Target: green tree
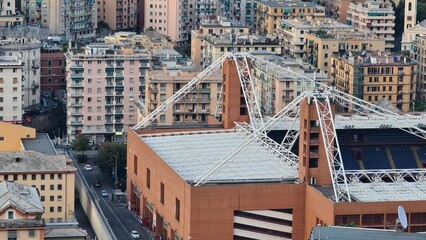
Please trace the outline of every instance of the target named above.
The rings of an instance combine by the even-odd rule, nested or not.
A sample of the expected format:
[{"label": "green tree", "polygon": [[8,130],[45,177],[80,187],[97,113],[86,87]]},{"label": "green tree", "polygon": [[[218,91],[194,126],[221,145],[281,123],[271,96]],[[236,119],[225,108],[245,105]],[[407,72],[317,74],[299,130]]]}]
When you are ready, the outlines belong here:
[{"label": "green tree", "polygon": [[426,1],[419,1],[417,5],[417,21],[420,22],[426,19]]},{"label": "green tree", "polygon": [[124,178],[126,174],[127,150],[127,145],[124,143],[104,143],[98,151],[97,160],[97,164],[99,168],[102,172],[107,173],[108,175],[112,173],[114,169],[116,158],[117,160],[117,173],[118,179]]},{"label": "green tree", "polygon": [[90,150],[89,139],[87,136],[83,135],[78,135],[74,141],[72,142],[72,146],[73,150],[77,151],[81,151],[82,156],[78,158],[79,162],[83,162],[86,161],[86,157],[84,153],[85,151]]}]

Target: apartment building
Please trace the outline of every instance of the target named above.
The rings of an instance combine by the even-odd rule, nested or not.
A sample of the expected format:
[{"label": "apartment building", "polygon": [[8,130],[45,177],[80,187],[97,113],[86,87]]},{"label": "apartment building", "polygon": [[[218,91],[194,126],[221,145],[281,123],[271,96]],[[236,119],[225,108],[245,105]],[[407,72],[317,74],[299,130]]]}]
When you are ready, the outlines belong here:
[{"label": "apartment building", "polygon": [[332,56],[332,81],[338,89],[369,102],[376,104],[383,100],[387,100],[402,111],[407,112],[412,110],[414,100],[416,99],[416,76],[417,64],[408,57],[400,55],[388,55],[382,52],[366,52],[354,55],[350,53],[346,55],[340,56],[336,55]]},{"label": "apartment building", "polygon": [[324,18],[326,19],[307,21],[309,20],[295,19],[285,19],[277,20],[277,25],[280,25],[276,30],[277,34],[279,35],[283,42],[284,52],[296,58],[303,58],[304,51],[305,45],[305,33],[320,31],[335,31],[352,30],[353,27],[341,23],[335,20],[328,18]]},{"label": "apartment building", "polygon": [[138,114],[135,104],[139,99],[144,88],[144,80],[145,72],[150,66],[151,57],[149,52],[142,46],[120,45],[116,45],[104,43],[95,43],[79,48],[71,47],[66,54],[67,90],[68,94],[67,103],[67,131],[70,142],[79,134],[86,134],[92,138],[95,142],[103,142],[104,140],[115,141],[124,141],[123,133],[130,127],[138,123]]},{"label": "apartment building", "polygon": [[62,89],[64,90],[66,89],[65,72],[65,54],[63,51],[62,46],[58,47],[59,46],[46,46],[41,49],[40,70],[40,83],[41,91],[49,91]]},{"label": "apartment building", "polygon": [[161,0],[152,0],[144,2],[144,29],[152,29],[157,31],[162,34],[169,36],[173,42],[180,43],[189,42],[191,30],[197,29],[202,19],[206,19],[216,15],[217,8],[216,1],[208,0],[193,0],[173,1],[165,2]]},{"label": "apartment building", "polygon": [[15,3],[15,1],[11,0],[6,0],[8,1],[0,2],[0,27],[6,27],[10,28],[25,25],[25,16],[16,11],[17,9]]},{"label": "apartment building", "polygon": [[307,61],[315,67],[326,73],[330,73],[331,67],[331,57],[335,54],[339,53],[341,54],[350,52],[369,51],[385,51],[385,40],[372,38],[353,30],[345,31],[333,31],[319,30],[317,31],[311,31],[305,34],[304,60]]},{"label": "apartment building", "polygon": [[41,43],[38,39],[16,38],[10,39],[0,40],[0,53],[6,56],[14,56],[19,57],[21,61],[23,66],[22,71],[22,78],[17,80],[21,82],[22,100],[23,107],[38,104],[40,100],[40,55]]},{"label": "apartment building", "polygon": [[256,22],[256,14],[257,4],[261,1],[251,0],[219,0],[218,3],[219,4],[218,15],[222,16],[234,21],[241,22],[242,24],[250,26],[251,29],[254,30]]},{"label": "apartment building", "polygon": [[[266,63],[253,62],[252,66],[253,68],[253,77],[256,86],[258,99],[264,113],[273,115],[277,113],[290,102],[304,91],[312,91],[316,85],[311,82],[302,81],[293,75],[291,75],[280,70],[276,70],[275,68],[265,64]],[[262,57],[269,62],[278,65],[298,74],[327,84],[328,78],[327,74],[320,72],[316,72],[317,70],[313,67],[305,63],[300,60],[296,60],[288,57],[281,57],[270,54],[271,55]]]},{"label": "apartment building", "polygon": [[[219,71],[206,78],[202,84],[193,90],[182,99],[175,104],[163,114],[158,117],[157,122],[157,126],[166,125],[171,125],[178,126],[187,125],[204,125],[208,124],[210,115],[214,114],[216,110],[218,97],[221,90],[222,73]],[[147,110],[147,114],[156,109],[160,104],[172,96],[190,81],[196,77],[201,71],[195,69],[191,62],[187,60],[179,60],[174,54],[169,54],[168,56],[158,57],[158,66],[147,72],[146,77],[146,91],[147,95],[145,103]]]},{"label": "apartment building", "polygon": [[0,56],[0,71],[1,75],[0,80],[0,121],[13,122],[21,122],[22,120],[23,109],[22,108],[23,101],[22,100],[23,97],[22,92],[23,67],[22,61],[16,56]]},{"label": "apartment building", "polygon": [[391,3],[385,0],[380,1],[368,0],[363,3],[350,3],[347,14],[347,19],[346,23],[352,26],[360,32],[370,36],[374,38],[378,38],[385,39],[386,43],[386,50],[391,51],[394,47],[394,39],[395,30],[394,32],[395,22],[395,14]]},{"label": "apartment building", "polygon": [[117,31],[118,30],[132,29],[134,30],[137,26],[137,6],[138,2],[136,0],[132,1],[116,0],[99,0],[97,6],[97,12],[98,22],[103,22],[107,23],[111,30]]},{"label": "apartment building", "polygon": [[152,50],[167,49],[172,49],[174,45],[168,38],[168,37],[162,34],[158,33],[154,31],[146,31],[142,34],[137,34],[134,32],[117,32],[113,34],[115,35],[110,36],[106,36],[104,39],[105,43],[124,45],[126,44],[130,45],[143,46],[148,49]]},{"label": "apartment building", "polygon": [[204,37],[203,60],[204,68],[205,68],[215,61],[226,52],[232,52],[234,46],[236,52],[251,52],[260,50],[272,52],[275,54],[279,55],[283,54],[283,47],[280,40],[272,36],[268,36],[253,34],[245,34],[239,35],[235,37],[235,43],[233,46],[232,34],[223,34],[215,35],[211,34]]},{"label": "apartment building", "polygon": [[49,30],[49,34],[56,35],[62,35],[67,40],[71,40],[95,37],[97,25],[97,18],[96,1],[77,0],[60,0],[62,1],[54,0],[21,0],[21,10],[27,17],[28,24],[33,25],[38,25],[41,27]]},{"label": "apartment building", "polygon": [[237,35],[246,34],[250,34],[250,29],[248,26],[235,21],[232,21],[226,18],[218,17],[219,18],[207,19],[202,21],[198,30],[191,31],[191,58],[193,62],[196,69],[202,69],[204,66],[204,58],[203,54],[205,46],[204,45],[204,37],[211,35],[219,36],[221,34],[231,34],[233,33]]},{"label": "apartment building", "polygon": [[416,37],[416,40],[412,49],[411,54],[411,55],[415,61],[416,59],[417,65],[417,83],[418,81],[417,87],[417,91],[418,97],[424,101],[426,101],[426,35],[421,35]]},{"label": "apartment building", "polygon": [[39,239],[44,239],[46,225],[43,219],[40,218],[44,212],[43,206],[41,202],[36,188],[18,184],[16,183],[2,181],[4,182],[0,182],[0,203],[2,207],[2,210],[0,214],[0,239],[14,239],[18,240]]},{"label": "apartment building", "polygon": [[260,1],[257,3],[256,20],[256,32],[261,33],[274,34],[277,25],[276,21],[280,19],[289,19],[298,18],[310,20],[316,19],[320,19],[325,18],[325,11],[324,7],[315,3],[307,2],[289,1],[291,2],[273,1]]},{"label": "apartment building", "polygon": [[347,12],[349,8],[349,6],[351,2],[356,3],[362,3],[366,0],[321,0],[317,3],[325,7],[325,12],[327,17],[333,18],[342,23],[346,23],[347,19]]}]

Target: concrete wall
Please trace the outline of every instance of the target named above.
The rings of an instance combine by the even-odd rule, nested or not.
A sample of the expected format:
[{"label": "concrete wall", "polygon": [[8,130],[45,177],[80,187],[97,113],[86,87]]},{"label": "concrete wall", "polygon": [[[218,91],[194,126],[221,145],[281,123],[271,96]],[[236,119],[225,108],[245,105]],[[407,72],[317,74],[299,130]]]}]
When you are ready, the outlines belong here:
[{"label": "concrete wall", "polygon": [[100,209],[100,207],[97,202],[94,201],[95,197],[90,190],[87,183],[82,175],[81,171],[79,168],[76,175],[75,188],[79,193],[80,202],[83,208],[86,215],[89,219],[92,227],[95,232],[98,239],[113,240],[117,239],[109,225],[103,213]]}]

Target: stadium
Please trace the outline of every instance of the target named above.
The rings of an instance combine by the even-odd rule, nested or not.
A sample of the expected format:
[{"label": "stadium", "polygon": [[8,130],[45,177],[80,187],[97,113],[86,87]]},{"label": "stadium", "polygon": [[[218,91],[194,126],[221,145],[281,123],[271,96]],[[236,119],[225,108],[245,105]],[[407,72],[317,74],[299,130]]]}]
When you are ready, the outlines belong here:
[{"label": "stadium", "polygon": [[[402,114],[374,105],[335,89],[318,83],[314,90],[303,92],[274,116],[263,116],[256,98],[255,84],[252,79],[250,65],[263,60],[249,54],[237,53],[227,53],[146,117],[128,133],[127,186],[128,207],[140,216],[141,222],[166,239],[308,239],[313,227],[319,225],[351,226],[380,229],[397,229],[401,232],[426,232],[426,146],[425,115],[412,113]],[[176,129],[155,129],[155,122],[159,115],[200,84],[207,75],[221,67],[224,75],[220,109],[222,128]],[[397,206],[403,206],[407,212],[408,226],[405,230],[398,225]],[[295,81],[316,81],[283,69],[279,69],[294,77]]]}]

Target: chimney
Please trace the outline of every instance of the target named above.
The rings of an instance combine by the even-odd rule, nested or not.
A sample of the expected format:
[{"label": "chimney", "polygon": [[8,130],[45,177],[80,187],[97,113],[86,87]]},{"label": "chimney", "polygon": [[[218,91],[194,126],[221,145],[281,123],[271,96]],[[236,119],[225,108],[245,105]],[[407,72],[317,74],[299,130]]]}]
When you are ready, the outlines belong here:
[{"label": "chimney", "polygon": [[18,156],[15,156],[14,158],[15,162],[21,162],[22,160],[22,158]]}]

